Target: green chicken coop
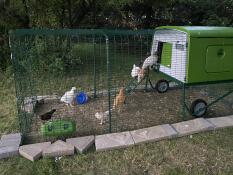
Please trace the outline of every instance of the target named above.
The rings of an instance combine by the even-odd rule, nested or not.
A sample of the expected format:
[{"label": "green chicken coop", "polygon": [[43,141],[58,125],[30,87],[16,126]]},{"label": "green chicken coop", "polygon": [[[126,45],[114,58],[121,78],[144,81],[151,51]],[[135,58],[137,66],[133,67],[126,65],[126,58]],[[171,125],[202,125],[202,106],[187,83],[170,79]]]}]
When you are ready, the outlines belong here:
[{"label": "green chicken coop", "polygon": [[[157,69],[161,73],[165,75],[167,79],[171,79],[182,85],[184,90],[184,106],[195,116],[200,116],[204,115],[208,107],[225,97],[229,95],[233,92],[233,86],[230,91],[208,104],[203,99],[197,99],[192,103],[190,109],[185,102],[185,87],[203,84],[207,84],[227,82],[233,82],[233,28],[229,27],[214,27],[182,26],[163,26],[157,28],[155,31],[151,51],[151,55],[157,54],[158,58],[157,62],[158,64]],[[169,85],[167,80],[161,80],[157,85],[158,92],[165,92],[168,88]]]}]

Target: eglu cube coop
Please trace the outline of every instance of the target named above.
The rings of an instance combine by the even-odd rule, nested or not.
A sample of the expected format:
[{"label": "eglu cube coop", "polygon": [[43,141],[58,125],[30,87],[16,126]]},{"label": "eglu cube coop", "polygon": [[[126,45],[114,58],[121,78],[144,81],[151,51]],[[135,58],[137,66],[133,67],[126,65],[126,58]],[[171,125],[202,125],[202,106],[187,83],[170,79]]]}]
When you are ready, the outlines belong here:
[{"label": "eglu cube coop", "polygon": [[[233,82],[233,28],[229,27],[204,27],[190,26],[186,27],[176,26],[164,26],[157,28],[155,33],[152,46],[151,55],[157,53],[159,66],[158,70],[169,78],[180,84],[183,84],[183,97],[184,107],[188,109],[193,115],[198,116],[204,115],[208,107],[225,97],[230,95],[233,91],[232,85],[230,85],[230,90],[215,100],[208,104],[202,99],[198,99],[192,103],[190,110],[185,103],[185,87],[195,85],[227,82]],[[161,82],[161,87],[164,92],[167,88],[168,84]]]},{"label": "eglu cube coop", "polygon": [[[42,136],[57,136],[80,135],[99,134],[143,128],[160,124],[171,123],[183,120],[179,115],[184,107],[183,103],[177,104],[178,101],[185,102],[185,95],[178,86],[164,94],[156,93],[154,88],[161,92],[166,92],[169,86],[170,80],[182,85],[183,89],[190,84],[221,80],[232,80],[232,66],[228,72],[229,67],[216,58],[220,58],[232,62],[230,47],[232,42],[230,28],[225,37],[221,30],[221,38],[216,38],[212,30],[208,36],[208,31],[200,28],[191,32],[191,28],[162,27],[155,30],[97,30],[63,29],[59,30],[35,29],[24,29],[12,31],[10,35],[10,41],[14,71],[19,122],[21,131],[24,135],[38,139]],[[217,47],[217,56],[213,58],[224,67],[215,70],[220,72],[212,72],[216,65],[208,60],[213,56]],[[150,60],[149,66],[142,71],[145,60]],[[132,69],[138,70],[136,78],[132,73]],[[69,104],[69,98],[66,94],[71,94],[73,100]],[[229,92],[220,98],[222,98],[230,94]],[[202,110],[206,106],[199,105]],[[160,80],[160,73],[163,78],[168,78]],[[230,114],[232,109],[227,108]],[[205,64],[207,55],[207,65]]]}]

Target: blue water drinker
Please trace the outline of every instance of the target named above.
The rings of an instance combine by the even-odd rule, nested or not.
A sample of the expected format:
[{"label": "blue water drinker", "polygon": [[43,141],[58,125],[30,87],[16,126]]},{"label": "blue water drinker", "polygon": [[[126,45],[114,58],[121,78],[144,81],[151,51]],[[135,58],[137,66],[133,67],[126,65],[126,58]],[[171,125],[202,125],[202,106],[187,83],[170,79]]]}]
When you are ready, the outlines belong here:
[{"label": "blue water drinker", "polygon": [[76,99],[77,104],[82,105],[80,104],[85,104],[88,100],[88,96],[83,92],[81,92],[77,94]]}]

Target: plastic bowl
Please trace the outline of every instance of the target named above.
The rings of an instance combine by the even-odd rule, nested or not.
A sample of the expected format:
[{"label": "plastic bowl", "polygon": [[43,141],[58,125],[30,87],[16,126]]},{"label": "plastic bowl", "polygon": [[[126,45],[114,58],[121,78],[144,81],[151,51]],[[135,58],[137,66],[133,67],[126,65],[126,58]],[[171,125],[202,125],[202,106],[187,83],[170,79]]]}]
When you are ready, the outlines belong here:
[{"label": "plastic bowl", "polygon": [[88,96],[83,92],[79,92],[81,93],[77,94],[76,99],[76,103],[79,104],[85,104],[88,100]]}]

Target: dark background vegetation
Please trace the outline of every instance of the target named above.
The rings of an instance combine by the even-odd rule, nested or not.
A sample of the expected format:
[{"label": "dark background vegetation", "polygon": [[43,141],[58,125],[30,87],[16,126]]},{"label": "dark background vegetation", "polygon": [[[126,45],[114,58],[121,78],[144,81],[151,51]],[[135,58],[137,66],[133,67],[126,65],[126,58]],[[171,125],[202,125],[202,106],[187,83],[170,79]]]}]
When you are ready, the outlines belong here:
[{"label": "dark background vegetation", "polygon": [[128,29],[155,28],[156,26],[167,25],[190,25],[233,26],[233,0],[45,0],[0,0],[0,70],[5,70],[10,64],[10,51],[8,43],[8,31],[12,29],[21,28],[121,28]]}]

